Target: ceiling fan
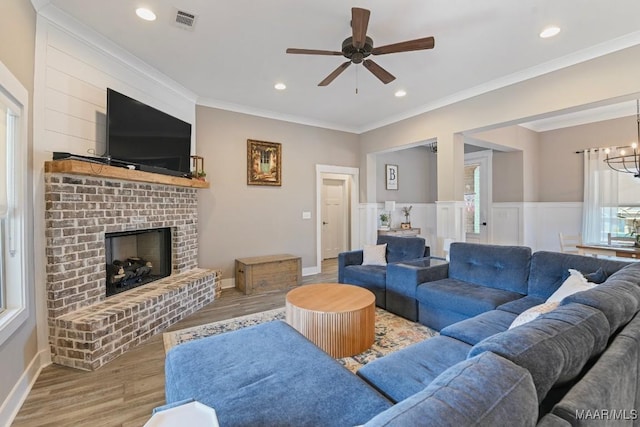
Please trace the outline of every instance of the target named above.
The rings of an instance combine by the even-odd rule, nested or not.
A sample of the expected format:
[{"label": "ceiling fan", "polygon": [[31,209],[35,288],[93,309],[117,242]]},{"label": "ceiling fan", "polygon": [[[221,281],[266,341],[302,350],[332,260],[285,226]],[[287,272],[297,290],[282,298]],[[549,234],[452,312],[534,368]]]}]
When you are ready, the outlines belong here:
[{"label": "ceiling fan", "polygon": [[433,37],[429,37],[396,43],[378,47],[373,47],[373,40],[366,35],[370,14],[369,10],[355,7],[351,9],[352,13],[351,25],[352,29],[352,36],[347,38],[342,42],[342,51],[333,51],[306,49],[288,48],[285,53],[292,54],[325,55],[332,56],[343,56],[350,60],[342,64],[317,85],[320,86],[327,86],[348,67],[352,64],[361,64],[386,85],[396,78],[372,60],[367,58],[371,55],[379,55],[419,50],[432,49],[436,43]]}]

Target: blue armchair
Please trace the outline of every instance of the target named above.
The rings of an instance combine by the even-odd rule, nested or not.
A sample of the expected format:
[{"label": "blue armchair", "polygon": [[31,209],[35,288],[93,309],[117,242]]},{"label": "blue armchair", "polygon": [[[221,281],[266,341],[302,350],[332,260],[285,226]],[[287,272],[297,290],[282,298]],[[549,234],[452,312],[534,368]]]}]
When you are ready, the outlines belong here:
[{"label": "blue armchair", "polygon": [[[339,283],[358,285],[368,289],[375,294],[377,307],[386,308],[386,276],[387,266],[377,265],[362,265],[363,259],[363,249],[346,252],[340,253],[338,257],[338,279]],[[430,255],[430,248],[425,245],[425,239],[417,237],[379,236],[377,244],[387,244],[386,253],[386,262],[390,264],[416,260]]]}]

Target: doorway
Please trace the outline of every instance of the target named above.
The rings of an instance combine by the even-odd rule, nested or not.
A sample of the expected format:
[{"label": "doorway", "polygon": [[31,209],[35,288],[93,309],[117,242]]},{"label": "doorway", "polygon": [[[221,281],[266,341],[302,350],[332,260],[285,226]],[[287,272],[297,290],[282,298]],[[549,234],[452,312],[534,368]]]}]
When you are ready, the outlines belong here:
[{"label": "doorway", "polygon": [[321,239],[322,260],[336,258],[339,253],[347,250],[349,238],[349,196],[348,175],[330,175],[323,176],[321,202],[322,206],[321,213],[322,228]]},{"label": "doorway", "polygon": [[308,274],[321,273],[323,259],[337,257],[338,253],[350,250],[359,246],[359,206],[358,202],[359,192],[359,169],[355,168],[327,165],[316,165],[316,267],[305,269]]},{"label": "doorway", "polygon": [[484,150],[465,154],[464,179],[465,225],[465,241],[473,243],[489,243],[489,230],[491,225],[490,214],[490,207],[492,200],[492,150]]}]

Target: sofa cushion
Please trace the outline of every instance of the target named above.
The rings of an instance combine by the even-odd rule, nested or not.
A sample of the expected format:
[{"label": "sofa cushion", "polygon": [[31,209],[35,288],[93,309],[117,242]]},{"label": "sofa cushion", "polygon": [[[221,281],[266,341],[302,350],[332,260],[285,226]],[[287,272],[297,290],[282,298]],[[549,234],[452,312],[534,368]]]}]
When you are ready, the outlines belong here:
[{"label": "sofa cushion", "polygon": [[545,299],[528,295],[513,301],[508,302],[497,307],[498,310],[506,311],[517,315],[532,307],[545,303]]},{"label": "sofa cushion", "polygon": [[386,256],[387,244],[382,244],[378,245],[364,245],[363,252],[363,260],[362,265],[367,265],[386,266],[387,264]]},{"label": "sofa cushion", "polygon": [[460,341],[448,337],[436,336],[370,362],[360,369],[357,374],[387,397],[394,402],[399,402],[424,389],[434,379],[444,371],[456,363],[465,360],[471,346]]},{"label": "sofa cushion", "polygon": [[175,347],[167,353],[165,367],[167,404],[191,398],[215,409],[221,426],[227,427],[257,425],[303,426],[326,425],[341,426],[362,424],[391,406],[390,402],[283,321],[274,321],[235,331],[192,341]]},{"label": "sofa cushion", "polygon": [[386,266],[375,266],[353,265],[349,265],[344,268],[343,277],[343,283],[348,284],[366,285],[370,288],[375,288],[384,289],[386,281]]},{"label": "sofa cushion", "polygon": [[[582,379],[571,388],[561,401],[553,407],[552,413],[568,421],[573,425],[580,425],[577,417],[582,416],[582,421],[589,419],[584,416],[590,413],[593,421],[605,421],[599,418],[594,418],[594,412],[602,409],[613,410],[626,410],[626,416],[632,417],[631,409],[636,408],[636,396],[638,385],[638,366],[640,362],[640,335],[634,339],[621,334],[615,338],[594,366],[586,373]],[[620,420],[614,421],[612,418],[612,425],[623,425]],[[632,423],[629,417],[629,426]],[[636,321],[640,324],[640,320]]]},{"label": "sofa cushion", "polygon": [[633,263],[624,267],[612,275],[603,283],[592,289],[574,294],[565,298],[561,304],[579,303],[597,308],[606,316],[610,326],[610,334],[614,333],[622,326],[629,322],[630,320],[640,308],[640,287],[638,283],[640,275],[640,263]]},{"label": "sofa cushion", "polygon": [[534,384],[529,373],[524,369],[505,359],[490,352],[486,352],[476,357],[460,362],[439,375],[427,388],[404,400],[378,415],[364,425],[369,427],[392,426],[402,427],[426,425],[437,426],[487,426],[504,425],[506,421],[509,426],[534,426],[538,417],[538,410]]},{"label": "sofa cushion", "polygon": [[499,310],[492,310],[468,319],[450,325],[440,331],[441,335],[457,339],[471,345],[476,344],[484,339],[508,329],[517,315],[515,314]]},{"label": "sofa cushion", "polygon": [[563,278],[569,269],[574,269],[586,274],[595,272],[601,267],[606,275],[611,275],[629,263],[624,262],[571,254],[566,254],[555,252],[539,251],[534,253],[531,259],[531,271],[528,284],[528,295],[535,296],[546,300],[563,282]]},{"label": "sofa cushion", "polygon": [[451,244],[450,255],[449,278],[512,292],[527,295],[527,287],[530,265],[531,249],[527,247],[478,244],[456,242]]},{"label": "sofa cushion", "polygon": [[579,304],[567,304],[541,316],[531,322],[485,339],[474,346],[468,356],[472,357],[487,351],[491,351],[502,356],[527,369],[531,374],[535,384],[540,403],[552,387],[566,383],[577,377],[590,359],[604,351],[609,335],[609,326],[605,316],[599,310]]},{"label": "sofa cushion", "polygon": [[496,307],[505,303],[523,297],[520,294],[495,288],[463,281],[451,278],[436,281],[423,283],[419,285],[416,291],[416,299],[424,306],[433,306],[469,316],[473,316],[496,308]]},{"label": "sofa cushion", "polygon": [[425,246],[426,240],[420,237],[402,237],[381,235],[383,236],[378,236],[377,243],[380,244],[387,244],[387,251],[386,258],[388,263],[396,262],[424,257],[429,255],[428,250]]}]

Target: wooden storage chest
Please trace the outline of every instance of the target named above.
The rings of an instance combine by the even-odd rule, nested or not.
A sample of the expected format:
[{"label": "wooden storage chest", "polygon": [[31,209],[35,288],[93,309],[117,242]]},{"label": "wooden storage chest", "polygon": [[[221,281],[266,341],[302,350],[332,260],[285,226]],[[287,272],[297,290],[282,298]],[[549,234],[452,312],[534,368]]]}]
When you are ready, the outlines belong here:
[{"label": "wooden storage chest", "polygon": [[282,290],[302,284],[301,261],[300,257],[287,254],[274,255],[236,259],[235,264],[235,287],[246,294],[272,290]]}]

